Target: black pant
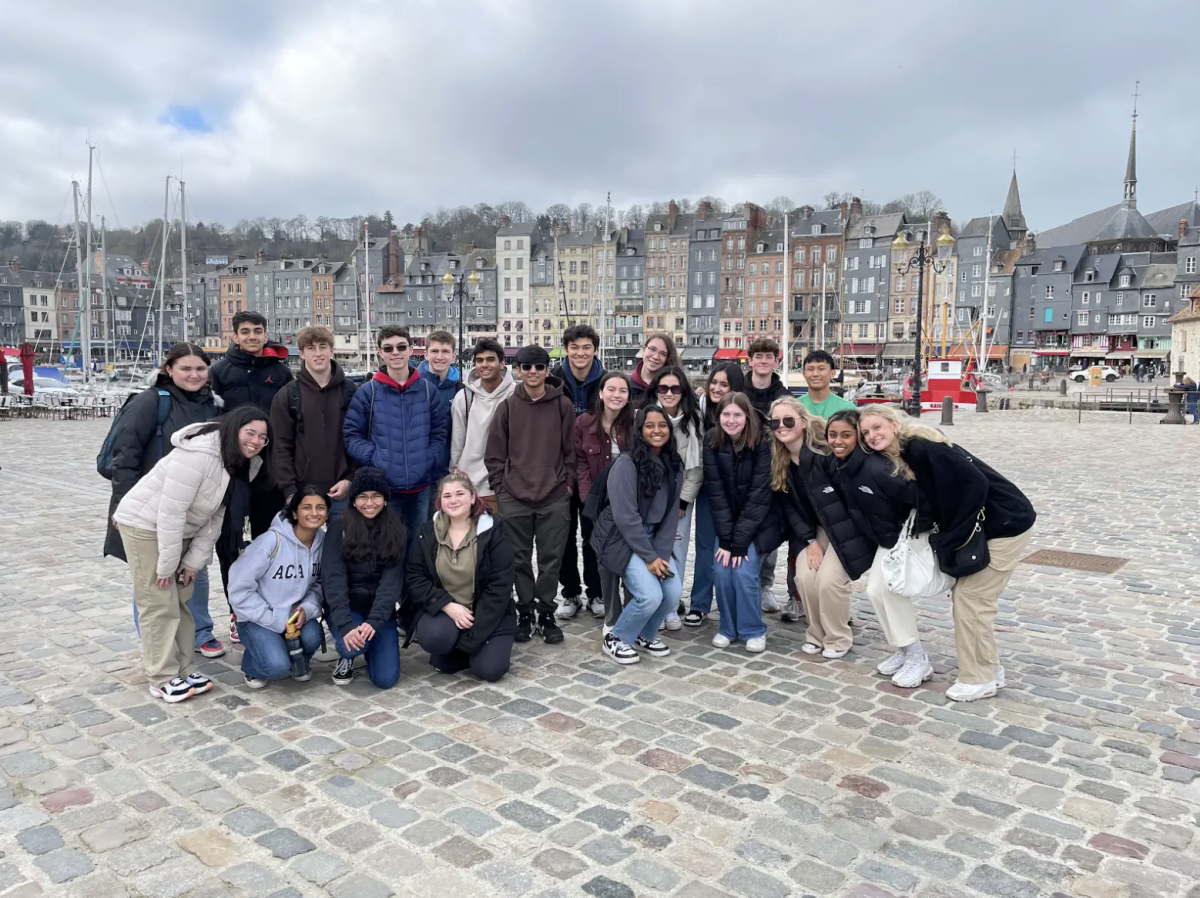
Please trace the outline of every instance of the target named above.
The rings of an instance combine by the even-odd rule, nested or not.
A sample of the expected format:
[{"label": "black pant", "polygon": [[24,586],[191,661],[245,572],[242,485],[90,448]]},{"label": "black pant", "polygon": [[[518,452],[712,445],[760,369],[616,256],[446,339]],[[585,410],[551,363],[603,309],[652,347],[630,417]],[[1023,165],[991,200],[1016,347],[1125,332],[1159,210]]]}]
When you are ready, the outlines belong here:
[{"label": "black pant", "polygon": [[577,533],[582,529],[583,549],[583,580],[586,587],[586,595],[589,600],[602,598],[601,578],[597,559],[590,543],[593,527],[591,521],[582,516],[582,503],[576,493],[571,499],[567,538],[559,574],[559,582],[564,597],[579,597],[583,594],[578,567]]},{"label": "black pant", "polygon": [[[257,537],[268,531],[275,517],[284,506],[284,496],[278,488],[261,483],[256,479],[251,484],[250,526],[252,539]],[[216,550],[220,568],[222,585],[226,596],[230,614],[234,614],[232,608],[228,603],[228,575],[232,563],[237,560],[237,556],[231,557],[221,549],[226,543],[227,528],[243,526],[242,522],[232,522],[227,515],[222,524],[222,533],[218,539]]]},{"label": "black pant", "polygon": [[430,664],[438,671],[449,674],[456,673],[468,668],[478,677],[487,682],[497,682],[510,670],[511,655],[514,639],[513,635],[492,637],[473,655],[457,650],[455,645],[461,632],[449,616],[440,612],[434,615],[423,614],[417,624],[416,639],[421,648],[430,653]]}]

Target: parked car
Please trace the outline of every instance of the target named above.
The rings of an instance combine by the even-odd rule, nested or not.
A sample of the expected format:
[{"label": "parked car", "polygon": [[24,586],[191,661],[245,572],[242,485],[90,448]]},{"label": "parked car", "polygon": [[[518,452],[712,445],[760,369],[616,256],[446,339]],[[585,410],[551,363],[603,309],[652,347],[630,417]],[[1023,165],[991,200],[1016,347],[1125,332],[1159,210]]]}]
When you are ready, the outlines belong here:
[{"label": "parked car", "polygon": [[[1068,373],[1068,377],[1073,381],[1077,383],[1083,383],[1087,382],[1089,377],[1090,367],[1072,370]],[[1120,372],[1113,367],[1105,365],[1100,367],[1102,372],[1104,382],[1112,383],[1121,377]]]},{"label": "parked car", "polygon": [[[79,391],[61,381],[51,378],[35,376],[33,380],[34,393],[53,393],[62,396],[79,396]],[[24,374],[20,372],[10,377],[9,384],[10,393],[24,392]]]}]

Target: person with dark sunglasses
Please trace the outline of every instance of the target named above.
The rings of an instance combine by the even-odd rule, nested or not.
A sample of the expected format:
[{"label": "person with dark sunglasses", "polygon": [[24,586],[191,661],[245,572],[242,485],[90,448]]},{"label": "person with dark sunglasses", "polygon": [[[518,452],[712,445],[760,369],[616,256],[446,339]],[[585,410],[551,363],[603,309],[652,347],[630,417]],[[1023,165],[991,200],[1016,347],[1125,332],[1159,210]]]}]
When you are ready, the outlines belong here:
[{"label": "person with dark sunglasses", "polygon": [[[567,537],[571,499],[576,487],[574,436],[575,408],[559,379],[548,376],[549,354],[539,346],[525,346],[517,352],[516,363],[523,380],[498,407],[490,427],[485,455],[489,484],[495,493],[502,522],[514,547],[515,585],[518,602],[517,642],[530,641],[535,628],[547,643],[562,643],[564,636],[554,619],[559,575]],[[538,575],[534,580],[532,560],[535,545],[538,559]]]}]

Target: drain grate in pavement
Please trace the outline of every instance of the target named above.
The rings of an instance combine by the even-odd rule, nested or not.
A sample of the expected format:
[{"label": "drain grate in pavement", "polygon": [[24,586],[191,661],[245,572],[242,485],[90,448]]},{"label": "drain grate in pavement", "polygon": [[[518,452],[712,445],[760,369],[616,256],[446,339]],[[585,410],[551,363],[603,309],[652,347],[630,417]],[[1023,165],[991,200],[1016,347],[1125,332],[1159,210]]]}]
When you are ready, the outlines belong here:
[{"label": "drain grate in pavement", "polygon": [[1043,549],[1035,552],[1023,559],[1025,563],[1087,572],[1108,573],[1115,573],[1127,563],[1129,559],[1056,550]]}]

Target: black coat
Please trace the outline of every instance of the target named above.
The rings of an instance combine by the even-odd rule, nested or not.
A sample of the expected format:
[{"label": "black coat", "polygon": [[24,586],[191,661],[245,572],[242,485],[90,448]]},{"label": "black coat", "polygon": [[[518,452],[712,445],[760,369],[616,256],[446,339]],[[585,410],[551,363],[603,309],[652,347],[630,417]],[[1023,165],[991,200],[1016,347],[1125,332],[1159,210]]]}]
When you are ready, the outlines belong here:
[{"label": "black coat", "polygon": [[[987,539],[1008,538],[1020,535],[1030,529],[1036,521],[1036,512],[1027,497],[1011,482],[960,446],[915,438],[902,443],[901,456],[914,472],[918,493],[918,519],[922,531],[937,526],[938,532],[932,535],[930,541],[944,569],[951,565],[952,554],[969,540],[980,511],[984,510],[983,531]],[[964,576],[974,571],[960,571],[956,575]]]},{"label": "black coat", "polygon": [[745,556],[750,545],[754,545],[761,557],[777,548],[782,541],[783,528],[771,487],[771,448],[768,439],[761,439],[756,447],[744,449],[737,454],[727,437],[719,450],[713,447],[713,433],[705,438],[703,454],[704,462],[704,484],[719,548],[739,557]]},{"label": "black coat", "polygon": [[[215,419],[220,411],[207,385],[194,393],[179,389],[167,374],[161,373],[153,386],[134,396],[121,411],[113,444],[112,489],[103,554],[127,561],[121,537],[112,523],[112,517],[121,499],[162,457],[173,449],[171,439],[175,432],[188,425]],[[161,454],[157,434],[159,389],[165,389],[170,395],[170,409],[162,428]]]},{"label": "black coat", "polygon": [[[373,554],[363,561],[353,561],[343,556],[344,527],[340,521],[327,529],[322,555],[321,578],[325,603],[325,615],[335,633],[343,637],[355,627],[349,612],[358,613],[377,631],[396,617],[396,606],[401,600],[404,572],[404,553],[396,560],[383,566]],[[388,508],[382,513],[391,513]]]},{"label": "black coat", "polygon": [[805,445],[801,451],[798,464],[789,465],[789,491],[803,491],[819,525],[823,528],[844,569],[852,579],[858,579],[872,566],[877,546],[874,538],[857,526],[841,493],[834,482],[835,459],[831,456],[815,454]]},{"label": "black coat", "polygon": [[[477,533],[475,586],[473,611],[474,623],[470,628],[460,631],[455,649],[469,655],[475,655],[491,638],[514,635],[517,631],[517,615],[512,596],[515,569],[513,546],[498,519],[492,518],[492,525],[482,533]],[[406,583],[407,600],[401,620],[408,634],[405,645],[411,641],[416,631],[415,623],[423,613],[437,614],[454,599],[445,590],[436,569],[438,545],[433,521],[423,524],[414,542],[407,566]]]},{"label": "black coat", "polygon": [[288,349],[280,344],[266,344],[262,356],[253,356],[236,346],[231,347],[223,358],[214,364],[210,373],[210,381],[213,391],[222,398],[226,412],[244,405],[252,404],[269,414],[275,394],[292,379],[293,375],[287,364]]},{"label": "black coat", "polygon": [[778,399],[789,396],[789,392],[778,375],[773,373],[770,384],[764,390],[754,387],[751,376],[747,376],[744,391],[752,407],[760,414],[760,423],[766,421],[769,417],[770,406]]},{"label": "black coat", "polygon": [[915,482],[893,474],[894,465],[879,453],[865,452],[859,445],[848,458],[837,465],[834,472],[835,480],[860,531],[870,536],[878,545],[890,549],[896,545],[900,532],[917,501],[917,492]]}]

